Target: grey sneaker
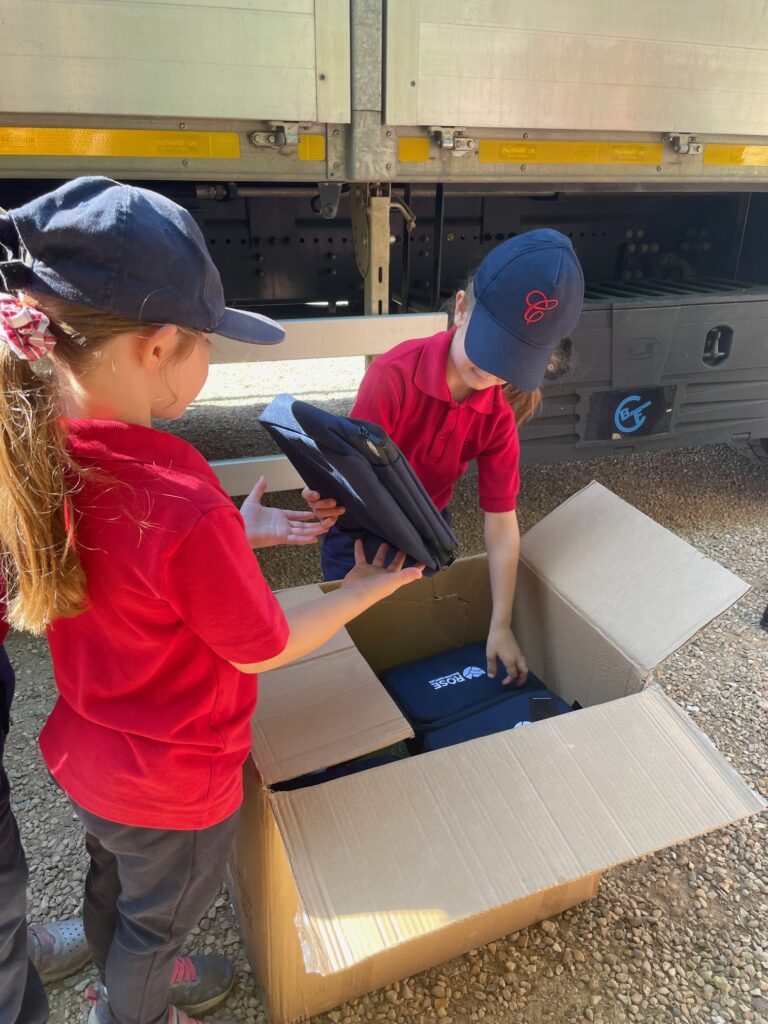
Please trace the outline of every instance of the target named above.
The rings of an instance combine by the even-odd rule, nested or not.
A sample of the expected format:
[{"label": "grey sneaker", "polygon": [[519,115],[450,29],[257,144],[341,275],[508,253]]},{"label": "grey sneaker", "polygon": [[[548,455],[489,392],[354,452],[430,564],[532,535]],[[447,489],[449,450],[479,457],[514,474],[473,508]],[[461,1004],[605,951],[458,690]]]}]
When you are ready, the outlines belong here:
[{"label": "grey sneaker", "polygon": [[92,958],[85,936],[82,921],[78,919],[42,924],[31,924],[28,929],[28,955],[38,972],[44,984],[51,983],[65,978],[82,970]]},{"label": "grey sneaker", "polygon": [[[98,998],[93,1000],[87,1024],[112,1024],[112,1018],[108,1006],[105,988],[99,984],[95,987],[98,991]],[[232,1021],[226,1022],[209,1019],[205,1022],[190,1018],[185,1011],[175,1006],[170,1006],[168,1014],[168,1024],[236,1024]]]},{"label": "grey sneaker", "polygon": [[225,956],[192,954],[187,956],[176,957],[170,995],[173,1006],[189,1013],[204,1013],[212,1009],[225,999],[233,987],[235,975],[232,963]]},{"label": "grey sneaker", "polygon": [[[234,969],[230,961],[223,956],[194,954],[176,958],[170,993],[172,1004],[185,1017],[179,1018],[181,1024],[186,1024],[185,1018],[187,1013],[204,1013],[214,1008],[226,998],[234,984]],[[111,1024],[111,1016],[109,1012],[106,989],[100,982],[86,989],[85,995],[92,1003],[89,1024]],[[189,1024],[199,1024],[192,1020]]]}]

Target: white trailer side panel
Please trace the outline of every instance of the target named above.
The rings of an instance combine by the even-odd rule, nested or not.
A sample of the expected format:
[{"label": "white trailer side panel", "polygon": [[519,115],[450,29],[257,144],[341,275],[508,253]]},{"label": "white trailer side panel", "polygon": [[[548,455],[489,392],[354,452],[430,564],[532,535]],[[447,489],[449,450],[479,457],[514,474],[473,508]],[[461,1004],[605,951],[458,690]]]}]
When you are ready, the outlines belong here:
[{"label": "white trailer side panel", "polygon": [[681,132],[726,135],[764,135],[768,129],[768,10],[763,0],[550,0],[545,5],[538,0],[390,0],[387,13],[386,122],[396,124],[598,131]]},{"label": "white trailer side panel", "polygon": [[0,0],[0,63],[4,71],[0,105],[6,114],[86,115],[347,122],[350,117],[349,0],[41,0]]}]

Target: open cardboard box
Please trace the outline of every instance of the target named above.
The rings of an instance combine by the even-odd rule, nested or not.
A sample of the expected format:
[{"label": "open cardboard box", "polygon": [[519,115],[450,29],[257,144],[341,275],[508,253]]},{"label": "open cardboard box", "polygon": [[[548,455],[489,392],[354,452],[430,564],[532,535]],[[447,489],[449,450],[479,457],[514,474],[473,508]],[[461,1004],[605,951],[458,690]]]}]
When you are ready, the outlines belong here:
[{"label": "open cardboard box", "polygon": [[[594,896],[605,869],[715,829],[759,811],[766,803],[744,783],[687,715],[656,686],[643,687],[649,671],[746,592],[746,584],[595,482],[539,522],[523,539],[513,627],[533,671],[568,702],[578,700],[584,710],[433,752],[310,788],[274,793],[272,785],[381,748],[413,734],[375,675],[387,667],[485,638],[491,610],[486,558],[464,558],[440,575],[411,584],[361,616],[317,653],[263,676],[253,730],[253,761],[246,766],[244,806],[230,876],[244,941],[274,1024],[297,1021],[434,965]],[[317,585],[283,592],[284,607],[318,596]]]}]

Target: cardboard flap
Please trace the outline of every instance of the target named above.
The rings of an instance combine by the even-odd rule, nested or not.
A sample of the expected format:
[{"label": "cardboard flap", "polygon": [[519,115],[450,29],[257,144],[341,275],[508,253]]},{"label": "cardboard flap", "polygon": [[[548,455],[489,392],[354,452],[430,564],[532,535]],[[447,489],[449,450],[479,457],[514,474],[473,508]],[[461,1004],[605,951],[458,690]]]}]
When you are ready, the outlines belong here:
[{"label": "cardboard flap", "polygon": [[598,483],[594,481],[558,507],[524,535],[521,542],[521,561],[612,643],[644,675],[689,639],[750,589],[746,583]]},{"label": "cardboard flap", "polygon": [[[349,760],[413,735],[411,728],[368,665],[355,648],[346,630],[341,630],[322,647],[285,667],[261,674],[259,678],[259,698],[252,722],[252,754],[263,780],[270,785]],[[311,585],[277,593],[278,599],[286,612],[324,595],[319,586]]]},{"label": "cardboard flap", "polygon": [[446,570],[412,583],[374,605],[349,624],[349,634],[370,665],[379,673],[396,665],[426,657],[449,649],[485,639],[491,614],[491,598],[488,580],[487,556],[483,554],[462,559]]},{"label": "cardboard flap", "polygon": [[399,762],[302,791],[269,794],[297,884],[302,908],[297,921],[308,970],[325,975],[351,966],[398,944],[555,886],[713,830],[760,810],[766,802],[747,787],[695,725],[656,685],[638,695]]},{"label": "cardboard flap", "polygon": [[645,673],[576,608],[521,560],[518,570],[516,594],[513,610],[513,627],[516,638],[520,642],[530,668],[550,688],[570,704],[577,700],[582,707],[588,707],[638,692],[643,688]]}]

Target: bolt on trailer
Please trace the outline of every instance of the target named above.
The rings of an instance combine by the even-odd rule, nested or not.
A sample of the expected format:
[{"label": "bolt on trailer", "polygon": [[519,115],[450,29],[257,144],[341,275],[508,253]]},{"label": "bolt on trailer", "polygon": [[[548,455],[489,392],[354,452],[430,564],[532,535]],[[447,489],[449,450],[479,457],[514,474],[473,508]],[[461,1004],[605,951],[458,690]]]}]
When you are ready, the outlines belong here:
[{"label": "bolt on trailer", "polygon": [[283,318],[413,313],[439,309],[493,246],[523,230],[553,226],[573,239],[588,285],[582,316],[545,388],[542,412],[524,428],[523,459],[542,461],[724,441],[768,465],[768,256],[762,243],[768,228],[768,31],[760,0],[680,0],[672,5],[614,0],[555,0],[545,8],[528,0],[505,4],[486,0],[157,0],[0,0],[0,50],[5,74],[0,103],[0,206],[11,207],[67,178],[90,172],[143,183],[166,193],[194,213],[221,273],[228,302]]}]

